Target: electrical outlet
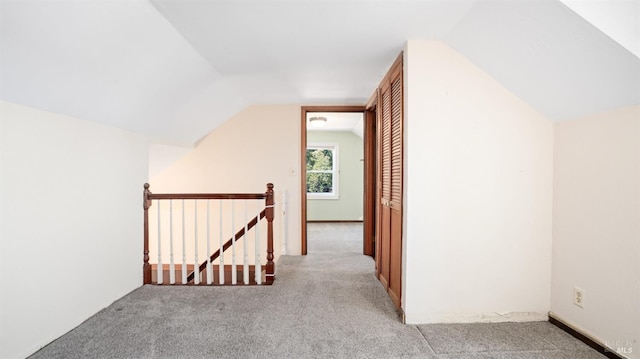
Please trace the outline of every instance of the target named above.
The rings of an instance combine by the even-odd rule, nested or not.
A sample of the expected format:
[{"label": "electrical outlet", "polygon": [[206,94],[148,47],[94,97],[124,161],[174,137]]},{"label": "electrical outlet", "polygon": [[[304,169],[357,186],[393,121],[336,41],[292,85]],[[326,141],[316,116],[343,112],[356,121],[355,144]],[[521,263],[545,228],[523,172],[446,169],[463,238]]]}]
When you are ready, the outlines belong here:
[{"label": "electrical outlet", "polygon": [[581,308],[584,308],[585,295],[585,291],[582,289],[578,287],[574,287],[574,294],[573,299],[574,305],[575,305]]}]

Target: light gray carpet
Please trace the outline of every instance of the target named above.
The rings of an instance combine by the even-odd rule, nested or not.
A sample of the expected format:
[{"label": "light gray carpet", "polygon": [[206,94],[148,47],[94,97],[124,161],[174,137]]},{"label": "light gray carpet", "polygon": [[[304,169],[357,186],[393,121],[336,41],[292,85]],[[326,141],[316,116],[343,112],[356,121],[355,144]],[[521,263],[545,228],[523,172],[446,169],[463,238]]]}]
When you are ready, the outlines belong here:
[{"label": "light gray carpet", "polygon": [[32,358],[449,358],[603,358],[598,353],[546,322],[535,323],[406,325],[400,323],[392,303],[374,275],[374,260],[361,254],[361,225],[314,224],[309,226],[309,256],[284,256],[278,261],[276,283],[271,287],[190,287],[144,286],[127,295],[35,354]]}]

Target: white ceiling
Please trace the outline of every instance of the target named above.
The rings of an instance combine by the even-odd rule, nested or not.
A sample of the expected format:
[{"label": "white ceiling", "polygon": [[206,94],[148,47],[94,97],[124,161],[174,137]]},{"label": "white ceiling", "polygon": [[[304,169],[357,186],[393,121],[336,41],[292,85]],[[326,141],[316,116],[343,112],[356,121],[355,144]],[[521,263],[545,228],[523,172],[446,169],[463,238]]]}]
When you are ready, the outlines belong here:
[{"label": "white ceiling", "polygon": [[636,0],[597,1],[591,0],[559,0],[596,27],[635,55],[640,57],[640,1]]},{"label": "white ceiling", "polygon": [[[0,99],[124,128],[156,137],[170,143],[193,144],[246,105],[263,103],[362,104],[367,100],[407,39],[436,39],[446,42],[535,108],[556,121],[622,106],[640,103],[640,0],[611,0],[594,5],[578,0],[501,1],[491,0],[377,0],[219,0],[187,1],[165,0],[86,0],[82,1],[44,0],[18,1],[0,0]],[[584,18],[606,30],[607,36]]]},{"label": "white ceiling", "polygon": [[[361,112],[307,112],[307,131],[338,131],[351,132],[363,139],[364,125],[364,114]],[[323,127],[315,127],[309,120],[314,117],[322,117],[326,119],[326,121]]]},{"label": "white ceiling", "polygon": [[[625,106],[640,103],[640,59],[558,1],[488,1],[477,3],[445,38],[446,42],[533,107],[553,120],[564,120]],[[636,34],[640,42],[640,33]],[[640,16],[636,22],[640,24]]]}]

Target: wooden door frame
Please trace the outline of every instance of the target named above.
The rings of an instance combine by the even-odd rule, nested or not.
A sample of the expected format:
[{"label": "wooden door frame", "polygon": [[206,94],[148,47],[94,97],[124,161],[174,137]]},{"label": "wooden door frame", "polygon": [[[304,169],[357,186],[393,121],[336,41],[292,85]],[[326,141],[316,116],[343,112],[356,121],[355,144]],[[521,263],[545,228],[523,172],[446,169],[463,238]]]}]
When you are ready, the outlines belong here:
[{"label": "wooden door frame", "polygon": [[[360,112],[365,113],[365,106],[359,105],[337,105],[333,106],[301,106],[301,146],[300,150],[301,158],[300,167],[301,189],[301,255],[307,255],[307,203],[306,180],[306,159],[307,137],[307,123],[306,118],[308,112]],[[365,162],[367,161],[365,153]],[[365,184],[367,179],[365,177]]]},{"label": "wooden door frame", "polygon": [[377,172],[378,164],[378,155],[377,151],[378,137],[377,131],[378,123],[377,109],[378,93],[378,89],[376,89],[365,106],[364,119],[364,201],[363,218],[364,216],[363,230],[364,239],[363,248],[363,254],[376,258],[377,252],[376,246],[378,203],[377,190],[378,176]]}]

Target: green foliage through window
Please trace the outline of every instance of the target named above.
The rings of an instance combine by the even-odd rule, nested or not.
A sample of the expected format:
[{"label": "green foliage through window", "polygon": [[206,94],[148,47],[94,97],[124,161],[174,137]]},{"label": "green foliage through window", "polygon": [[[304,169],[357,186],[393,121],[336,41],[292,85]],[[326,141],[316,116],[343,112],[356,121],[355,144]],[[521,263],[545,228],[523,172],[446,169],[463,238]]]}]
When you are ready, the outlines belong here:
[{"label": "green foliage through window", "polygon": [[321,148],[309,147],[306,152],[307,188],[307,193],[325,193],[329,194],[334,192],[334,177],[335,165],[334,158],[335,150],[332,148]]}]

